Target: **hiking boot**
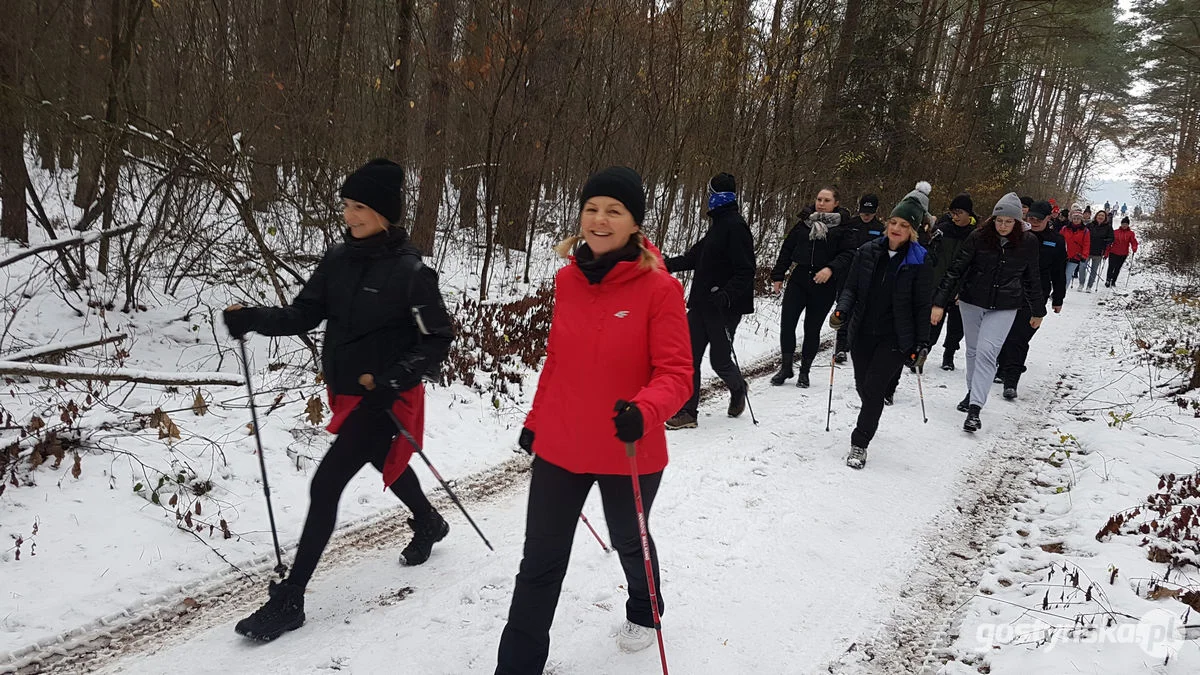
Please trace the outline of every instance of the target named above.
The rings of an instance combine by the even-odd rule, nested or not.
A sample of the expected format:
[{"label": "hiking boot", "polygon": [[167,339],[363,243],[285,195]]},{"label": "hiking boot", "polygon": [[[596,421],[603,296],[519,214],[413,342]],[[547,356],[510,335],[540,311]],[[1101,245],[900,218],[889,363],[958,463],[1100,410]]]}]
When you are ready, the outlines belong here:
[{"label": "hiking boot", "polygon": [[842,364],[846,363],[847,359],[847,352],[843,350],[840,350],[835,353],[834,358],[834,362],[837,364]]},{"label": "hiking boot", "polygon": [[955,370],[954,357],[954,350],[945,350],[943,353],[943,361],[941,367],[942,370],[947,371],[951,371]]},{"label": "hiking boot", "polygon": [[867,449],[852,444],[851,450],[848,455],[846,461],[848,467],[856,469],[861,469],[865,467],[867,453]]},{"label": "hiking boot", "polygon": [[419,519],[407,518],[407,523],[413,531],[413,536],[409,543],[400,554],[400,560],[402,564],[410,566],[421,565],[429,559],[434,544],[443,540],[449,533],[448,523],[434,510],[429,514]]},{"label": "hiking boot", "polygon": [[884,395],[883,402],[885,406],[890,406],[894,404],[894,393],[889,393]]},{"label": "hiking boot", "polygon": [[1013,400],[1017,398],[1017,390],[1015,384],[1010,386],[1005,386],[1003,393],[1003,398],[1007,400]]},{"label": "hiking boot", "polygon": [[305,623],[304,604],[304,589],[290,584],[285,581],[279,582],[271,581],[269,587],[269,599],[264,605],[248,617],[243,619],[236,624],[235,631],[239,634],[256,641],[267,642],[274,640],[284,633],[301,627]]},{"label": "hiking boot", "polygon": [[973,433],[982,427],[980,416],[981,408],[977,405],[970,405],[968,411],[966,420],[964,422],[963,429],[968,432]]},{"label": "hiking boot", "polygon": [[727,415],[732,418],[737,418],[745,411],[747,398],[747,385],[743,385],[739,390],[731,391],[729,405],[727,411]]},{"label": "hiking boot", "polygon": [[797,372],[797,379],[796,386],[799,388],[810,388],[810,383],[809,372],[807,369],[803,369]]},{"label": "hiking boot", "polygon": [[993,379],[993,383],[998,384],[1003,384],[1004,380],[1002,376],[998,374],[996,375],[995,375]]},{"label": "hiking boot", "polygon": [[964,399],[957,404],[956,409],[960,412],[965,413],[969,411],[970,403],[970,392],[968,391]]},{"label": "hiking boot", "polygon": [[794,354],[786,353],[782,357],[781,369],[771,378],[770,383],[774,386],[781,386],[789,379],[794,376],[793,367]]},{"label": "hiking boot", "polygon": [[681,411],[664,423],[667,430],[693,429],[698,427],[696,416],[687,412]]},{"label": "hiking boot", "polygon": [[654,628],[639,625],[626,620],[617,636],[617,644],[620,650],[627,653],[633,653],[646,649],[656,642],[657,636]]}]

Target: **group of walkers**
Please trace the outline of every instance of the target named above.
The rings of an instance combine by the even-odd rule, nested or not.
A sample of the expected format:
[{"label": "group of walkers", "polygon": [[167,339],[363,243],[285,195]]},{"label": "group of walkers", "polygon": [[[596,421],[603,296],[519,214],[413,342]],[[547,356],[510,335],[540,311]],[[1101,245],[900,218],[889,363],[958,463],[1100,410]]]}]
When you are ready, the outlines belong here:
[{"label": "group of walkers", "polygon": [[[497,656],[497,675],[541,674],[549,654],[551,628],[582,507],[593,485],[598,485],[611,539],[625,574],[628,599],[617,643],[625,651],[639,651],[658,641],[663,662],[658,555],[647,525],[668,460],[666,430],[697,428],[701,360],[705,353],[731,393],[727,414],[738,418],[747,407],[747,384],[731,348],[742,317],[753,312],[756,263],[753,235],[740,212],[735,176],[720,172],[707,183],[708,231],[682,255],[665,258],[640,229],[647,209],[641,176],[627,167],[611,167],[590,176],[581,189],[578,232],[555,249],[568,262],[556,273],[553,317],[536,393],[517,442],[532,458],[523,554]],[[770,274],[774,290],[782,293],[780,340],[782,363],[770,384],[808,387],[825,321],[838,332],[829,367],[851,360],[861,405],[845,463],[861,470],[884,408],[891,403],[905,365],[920,376],[929,350],[946,325],[942,369],[955,370],[954,352],[966,341],[966,395],[958,407],[965,414],[964,431],[977,432],[993,379],[1003,380],[1005,398],[1014,399],[1031,343],[1048,307],[1060,312],[1071,272],[1098,256],[1109,258],[1109,286],[1138,242],[1124,222],[1120,231],[1104,230],[1104,210],[1085,228],[1081,210],[1073,207],[1065,225],[1054,219],[1054,204],[1007,194],[980,220],[970,194],[957,195],[939,219],[929,217],[930,184],[921,182],[881,218],[876,194],[862,195],[852,216],[834,187],[821,188],[786,235]],[[331,248],[288,308],[229,306],[223,316],[231,336],[303,334],[326,322],[322,361],[336,438],[311,479],[310,505],[290,575],[270,584],[267,603],[236,625],[237,633],[266,642],[304,624],[304,591],[333,532],[339,498],[353,476],[369,462],[411,512],[412,537],[400,556],[404,565],[424,564],[450,527],[425,496],[408,460],[421,449],[424,421],[424,379],[435,377],[454,337],[435,271],[425,265],[399,222],[403,209],[403,169],[388,160],[373,160],[346,178],[342,190],[345,241]],[[693,271],[688,297],[673,272]],[[804,318],[797,365],[797,324]]]}]

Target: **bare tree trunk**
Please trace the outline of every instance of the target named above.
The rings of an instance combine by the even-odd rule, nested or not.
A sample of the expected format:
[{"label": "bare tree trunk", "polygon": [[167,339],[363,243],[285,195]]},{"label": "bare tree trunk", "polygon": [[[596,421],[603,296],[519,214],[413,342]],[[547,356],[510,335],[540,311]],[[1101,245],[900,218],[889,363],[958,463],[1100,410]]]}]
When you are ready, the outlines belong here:
[{"label": "bare tree trunk", "polygon": [[20,49],[21,21],[25,0],[11,2],[6,11],[8,17],[0,27],[0,183],[0,237],[27,243],[29,238],[25,190],[28,180],[24,156],[25,121],[19,95],[23,88],[24,50]]},{"label": "bare tree trunk", "polygon": [[419,193],[412,234],[413,244],[427,255],[432,255],[435,245],[437,221],[447,169],[447,136],[445,124],[449,100],[449,87],[448,74],[455,16],[454,0],[438,0],[432,6],[432,40],[427,55],[429,79],[425,125],[425,149],[422,157]]}]

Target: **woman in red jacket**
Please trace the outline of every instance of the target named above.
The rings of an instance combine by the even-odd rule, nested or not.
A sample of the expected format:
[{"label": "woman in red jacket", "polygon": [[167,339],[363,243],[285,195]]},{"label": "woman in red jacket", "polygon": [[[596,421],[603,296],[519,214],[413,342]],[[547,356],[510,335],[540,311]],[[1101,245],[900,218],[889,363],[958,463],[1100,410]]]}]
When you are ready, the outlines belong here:
[{"label": "woman in red jacket", "polygon": [[1107,255],[1108,261],[1108,267],[1105,286],[1112,287],[1116,285],[1121,270],[1129,255],[1138,251],[1138,241],[1130,226],[1130,221],[1129,217],[1123,217],[1120,223],[1120,227],[1114,232],[1114,241]]},{"label": "woman in red jacket", "polygon": [[1067,258],[1066,275],[1068,289],[1073,278],[1077,273],[1080,278],[1079,290],[1084,290],[1086,279],[1086,264],[1090,254],[1091,242],[1091,235],[1084,223],[1083,213],[1077,204],[1071,207],[1069,224],[1060,231],[1066,243]]},{"label": "woman in red jacket", "polygon": [[[545,361],[534,400],[519,439],[520,447],[535,455],[529,492],[524,553],[498,655],[497,675],[534,675],[542,673],[549,651],[549,632],[567,568],[576,522],[593,484],[598,484],[613,545],[619,554],[627,583],[626,620],[617,638],[624,651],[635,651],[653,644],[656,639],[625,442],[637,442],[639,481],[647,520],[668,459],[664,423],[692,394],[692,359],[682,285],[667,273],[660,256],[639,229],[645,212],[645,197],[639,174],[626,167],[612,167],[591,176],[581,192],[580,234],[565,241],[555,250],[571,261],[556,275],[555,304]],[[657,555],[650,543],[656,588],[659,576]]]}]

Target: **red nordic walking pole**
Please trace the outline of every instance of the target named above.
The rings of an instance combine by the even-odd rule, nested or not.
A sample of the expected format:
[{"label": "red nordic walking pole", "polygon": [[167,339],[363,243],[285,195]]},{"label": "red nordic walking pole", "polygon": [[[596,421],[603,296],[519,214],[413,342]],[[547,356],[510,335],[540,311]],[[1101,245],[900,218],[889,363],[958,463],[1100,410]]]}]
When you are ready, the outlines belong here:
[{"label": "red nordic walking pole", "polygon": [[636,460],[636,448],[634,443],[626,442],[625,447],[630,464],[632,484],[646,574],[653,620],[657,638],[663,675],[668,675],[668,671],[655,585],[649,539]]},{"label": "red nordic walking pole", "polygon": [[591,533],[601,546],[605,553],[611,553],[611,549],[605,542],[591,524],[582,512],[580,514],[580,519],[587,527]]}]

